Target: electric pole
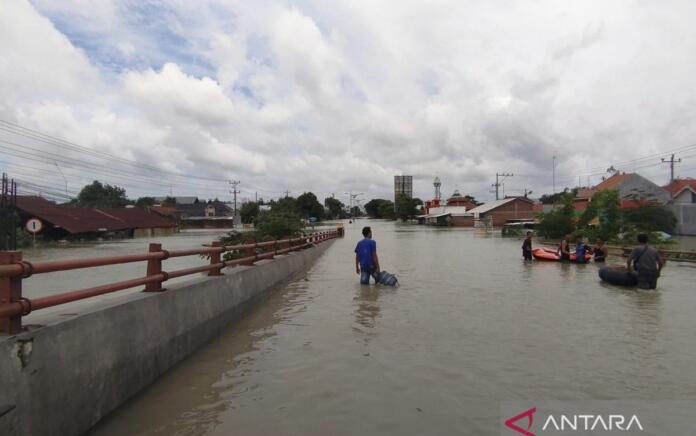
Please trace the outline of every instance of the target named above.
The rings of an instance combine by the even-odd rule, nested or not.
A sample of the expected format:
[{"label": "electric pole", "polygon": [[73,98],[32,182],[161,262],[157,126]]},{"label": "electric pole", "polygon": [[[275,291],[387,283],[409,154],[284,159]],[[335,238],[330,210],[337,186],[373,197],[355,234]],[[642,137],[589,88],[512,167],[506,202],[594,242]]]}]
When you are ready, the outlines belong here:
[{"label": "electric pole", "polygon": [[662,163],[669,163],[670,165],[670,169],[671,173],[670,178],[670,183],[674,181],[674,167],[675,163],[679,163],[681,162],[681,158],[675,160],[675,156],[673,153],[668,161],[664,158],[660,159]]},{"label": "electric pole", "polygon": [[554,153],[552,160],[552,178],[553,194],[555,194],[555,165],[556,157]]},{"label": "electric pole", "polygon": [[515,176],[511,173],[496,173],[496,183],[491,186],[495,187],[496,199],[497,201],[499,198],[499,189],[501,185],[501,183],[505,178]]},{"label": "electric pole", "polygon": [[237,187],[240,183],[240,181],[229,181],[229,184],[233,187],[232,191],[229,192],[233,194],[234,201],[233,199],[234,209],[234,214],[236,217],[237,213],[237,194],[241,192],[237,188]]},{"label": "electric pole", "polygon": [[290,193],[290,191],[286,190],[285,192],[284,190],[285,198],[288,198]]}]

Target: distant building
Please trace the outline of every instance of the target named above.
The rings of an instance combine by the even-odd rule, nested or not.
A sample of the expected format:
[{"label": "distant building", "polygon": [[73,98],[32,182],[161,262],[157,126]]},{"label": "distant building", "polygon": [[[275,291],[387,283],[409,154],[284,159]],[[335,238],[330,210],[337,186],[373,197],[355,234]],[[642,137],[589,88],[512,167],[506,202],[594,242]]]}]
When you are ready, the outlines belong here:
[{"label": "distant building", "polygon": [[412,181],[413,177],[408,175],[403,175],[399,176],[394,176],[394,196],[395,202],[399,194],[404,194],[409,198],[413,198],[413,188]]},{"label": "distant building", "polygon": [[500,227],[510,220],[533,220],[533,214],[534,202],[526,197],[506,197],[508,198],[492,201],[484,204],[467,211],[466,215],[459,217],[453,217],[452,226],[474,227],[477,222],[484,222],[495,227]]},{"label": "distant building", "polygon": [[665,204],[670,200],[670,196],[669,192],[651,181],[635,173],[617,173],[590,189],[583,189],[579,190],[574,201],[575,209],[579,211],[585,210],[596,193],[602,190],[611,189],[618,190],[621,208],[633,208],[639,206],[640,203],[639,198],[656,201],[661,204]]},{"label": "distant building", "polygon": [[115,235],[123,237],[154,236],[169,234],[178,231],[177,223],[164,219],[161,215],[153,213],[141,208],[84,208],[61,206],[40,197],[32,196],[17,196],[17,207],[22,223],[34,218],[40,220],[42,227],[41,234],[53,239],[60,239],[72,236],[94,236]]},{"label": "distant building", "polygon": [[668,205],[669,209],[675,214],[677,221],[676,234],[683,235],[696,235],[696,179],[676,179],[663,188],[670,193],[671,199]]},{"label": "distant building", "polygon": [[475,208],[477,205],[471,201],[469,197],[462,196],[458,190],[455,190],[452,196],[446,200],[446,206],[461,206],[466,207],[467,210]]}]

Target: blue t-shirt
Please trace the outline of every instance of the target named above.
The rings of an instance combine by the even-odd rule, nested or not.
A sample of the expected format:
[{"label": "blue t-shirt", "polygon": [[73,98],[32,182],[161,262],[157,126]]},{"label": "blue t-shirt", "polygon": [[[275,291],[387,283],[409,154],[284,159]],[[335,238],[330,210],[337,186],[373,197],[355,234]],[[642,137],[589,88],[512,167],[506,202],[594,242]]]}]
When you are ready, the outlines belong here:
[{"label": "blue t-shirt", "polygon": [[586,261],[585,257],[587,249],[587,245],[581,243],[576,245],[576,263],[585,263]]},{"label": "blue t-shirt", "polygon": [[358,256],[361,269],[365,269],[374,266],[373,255],[376,251],[376,241],[369,239],[364,239],[359,241],[355,249],[355,252]]}]

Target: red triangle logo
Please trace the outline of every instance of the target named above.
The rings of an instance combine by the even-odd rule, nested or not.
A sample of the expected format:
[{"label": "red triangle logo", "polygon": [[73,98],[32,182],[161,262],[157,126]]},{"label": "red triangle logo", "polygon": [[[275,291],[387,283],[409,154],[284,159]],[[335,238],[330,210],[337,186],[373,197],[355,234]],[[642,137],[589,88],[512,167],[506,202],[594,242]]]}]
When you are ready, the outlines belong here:
[{"label": "red triangle logo", "polygon": [[[533,424],[534,417],[533,416],[536,411],[536,407],[533,407],[528,410],[520,414],[510,418],[505,421],[505,425],[509,428],[525,436],[536,436],[534,432],[533,434],[530,430]],[[528,420],[528,424],[526,430],[515,423],[525,418],[529,419]]]}]

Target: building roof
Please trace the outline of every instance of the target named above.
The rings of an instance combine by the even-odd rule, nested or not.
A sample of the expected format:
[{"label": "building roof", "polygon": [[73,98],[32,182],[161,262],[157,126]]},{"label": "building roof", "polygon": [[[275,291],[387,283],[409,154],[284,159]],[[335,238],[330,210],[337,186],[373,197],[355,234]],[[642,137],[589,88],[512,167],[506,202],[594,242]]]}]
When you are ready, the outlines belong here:
[{"label": "building roof", "polygon": [[664,187],[665,191],[666,190],[674,197],[678,196],[683,190],[688,189],[696,193],[696,179],[676,179],[669,184]]},{"label": "building roof", "polygon": [[153,206],[150,210],[150,211],[158,214],[163,216],[170,217],[175,216],[178,212],[175,208],[163,206]]},{"label": "building roof", "polygon": [[620,173],[618,172],[613,175],[607,179],[595,186],[593,190],[596,191],[607,189],[613,189],[615,188],[624,181],[634,175],[634,173]]},{"label": "building roof", "polygon": [[73,234],[123,230],[134,228],[171,227],[175,225],[156,215],[139,208],[109,209],[96,209],[61,206],[37,196],[17,196],[17,208],[25,214],[38,218],[51,224],[55,227],[63,229]]},{"label": "building roof", "polygon": [[533,201],[527,198],[523,197],[508,197],[508,198],[492,201],[476,207],[468,211],[468,212],[472,214],[477,213],[486,213],[516,200],[520,200],[528,202],[533,205]]}]

